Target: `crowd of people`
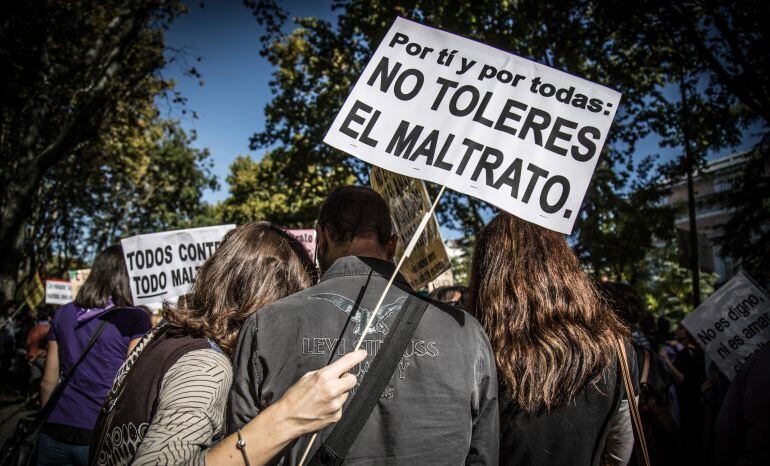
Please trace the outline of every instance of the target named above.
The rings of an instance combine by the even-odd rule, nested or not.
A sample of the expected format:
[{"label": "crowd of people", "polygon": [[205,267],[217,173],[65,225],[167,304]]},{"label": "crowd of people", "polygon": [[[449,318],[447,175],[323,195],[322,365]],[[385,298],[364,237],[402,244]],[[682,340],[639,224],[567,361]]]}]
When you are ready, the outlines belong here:
[{"label": "crowd of people", "polygon": [[[112,246],[99,254],[74,301],[54,311],[49,325],[46,313],[17,313],[11,304],[3,306],[1,380],[15,382],[33,404],[37,390],[45,414],[37,445],[37,464],[342,464],[478,464],[563,465],[636,464],[642,457],[630,410],[637,402],[651,464],[768,464],[770,364],[768,349],[759,353],[731,383],[707,358],[681,324],[669,333],[669,322],[654,319],[628,284],[593,282],[562,235],[500,212],[477,237],[468,286],[444,287],[424,296],[397,273],[376,315],[375,306],[393,273],[397,241],[386,202],[370,188],[349,186],[332,191],[321,208],[317,222],[317,265],[299,242],[271,223],[254,221],[231,230],[199,271],[190,293],[162,309],[162,320],[155,326],[147,310],[133,306],[121,246]],[[413,331],[389,373],[381,371],[403,323]],[[625,384],[619,354],[625,354],[633,386]],[[383,378],[383,387],[371,396],[367,378]]]}]

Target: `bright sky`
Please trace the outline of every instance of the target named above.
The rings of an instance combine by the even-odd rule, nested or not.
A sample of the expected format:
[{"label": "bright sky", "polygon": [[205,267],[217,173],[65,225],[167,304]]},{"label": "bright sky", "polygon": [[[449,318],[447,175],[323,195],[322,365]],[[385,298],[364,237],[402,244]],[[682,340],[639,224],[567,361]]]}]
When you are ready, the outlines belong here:
[{"label": "bright sky", "polygon": [[[186,130],[198,132],[195,146],[209,149],[214,161],[214,171],[222,187],[216,192],[208,191],[204,196],[205,201],[214,202],[227,198],[228,190],[225,178],[229,172],[229,167],[236,156],[250,154],[257,160],[261,153],[249,150],[249,139],[254,133],[264,129],[263,109],[270,99],[269,82],[273,68],[259,53],[260,46],[259,37],[264,33],[241,0],[217,0],[206,2],[202,9],[197,1],[191,2],[190,12],[174,22],[167,34],[167,42],[170,47],[186,50],[188,58],[187,66],[172,64],[166,70],[166,76],[176,79],[178,89],[188,100],[188,108],[198,113],[198,119],[175,113]],[[329,0],[289,0],[280,2],[290,16],[313,16],[335,22],[338,12],[332,12]],[[639,145],[638,159],[650,153],[659,153],[665,157],[671,157],[679,151],[658,149],[656,137],[649,137]],[[201,72],[204,85],[199,85],[196,79],[182,74],[192,64]],[[749,147],[749,140],[741,149]],[[196,57],[201,57],[201,62],[196,62]]]},{"label": "bright sky", "polygon": [[[202,9],[196,2],[190,2],[190,12],[175,21],[167,34],[167,44],[176,49],[184,49],[188,57],[186,66],[172,63],[165,71],[167,76],[176,80],[176,87],[188,100],[187,107],[198,114],[198,119],[176,112],[173,116],[180,119],[184,128],[189,131],[195,130],[198,137],[194,146],[209,149],[214,161],[214,171],[222,186],[218,192],[206,192],[204,199],[211,203],[227,198],[228,190],[225,181],[230,165],[237,156],[249,154],[258,159],[261,153],[249,150],[249,137],[264,128],[263,109],[270,99],[269,79],[273,67],[259,54],[260,46],[259,37],[264,33],[242,0],[218,0],[206,2]],[[337,15],[331,11],[330,2],[293,0],[280,3],[293,16],[314,16],[334,21]],[[202,75],[203,85],[199,85],[197,79],[183,75],[184,71],[194,65]],[[196,62],[196,57],[201,57],[201,62]]]}]

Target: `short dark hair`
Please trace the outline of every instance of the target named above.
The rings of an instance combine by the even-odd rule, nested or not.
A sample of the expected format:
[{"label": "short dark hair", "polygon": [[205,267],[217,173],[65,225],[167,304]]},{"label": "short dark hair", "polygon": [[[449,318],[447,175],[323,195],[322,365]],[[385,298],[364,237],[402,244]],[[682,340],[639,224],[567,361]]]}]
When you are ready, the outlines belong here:
[{"label": "short dark hair", "polygon": [[108,247],[97,256],[92,265],[90,274],[80,289],[75,299],[75,304],[81,308],[106,307],[110,298],[116,306],[124,307],[132,305],[128,272],[124,259],[121,245],[114,245]]},{"label": "short dark hair", "polygon": [[368,187],[358,186],[343,186],[332,191],[323,204],[320,211],[318,222],[319,226],[326,229],[335,243],[343,243],[351,240],[355,237],[367,233],[376,233],[380,244],[386,244],[392,235],[393,227],[388,205],[381,195]]}]

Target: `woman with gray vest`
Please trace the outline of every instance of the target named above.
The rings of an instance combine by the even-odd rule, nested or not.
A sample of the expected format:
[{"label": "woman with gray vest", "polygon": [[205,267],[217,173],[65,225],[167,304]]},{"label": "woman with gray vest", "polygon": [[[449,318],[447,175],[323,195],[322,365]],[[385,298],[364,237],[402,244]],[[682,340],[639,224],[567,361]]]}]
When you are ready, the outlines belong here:
[{"label": "woman with gray vest", "polygon": [[292,387],[279,402],[267,409],[237,432],[215,443],[215,439],[222,431],[225,406],[232,379],[231,357],[242,322],[263,306],[313,284],[318,273],[301,244],[277,227],[265,222],[253,222],[230,231],[217,250],[200,269],[190,293],[181,299],[175,308],[164,308],[165,321],[143,338],[119,372],[103,406],[97,424],[97,436],[91,450],[91,464],[98,464],[264,464],[296,437],[322,428],[338,420],[348,391],[355,386],[356,378],[346,372],[366,356],[364,351],[352,353],[325,368],[307,374]]}]

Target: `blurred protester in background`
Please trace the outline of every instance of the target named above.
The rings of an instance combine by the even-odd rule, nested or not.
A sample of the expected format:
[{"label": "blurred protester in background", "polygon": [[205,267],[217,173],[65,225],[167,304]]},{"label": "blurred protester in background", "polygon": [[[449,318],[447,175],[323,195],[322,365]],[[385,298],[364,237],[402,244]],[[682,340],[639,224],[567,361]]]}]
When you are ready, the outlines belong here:
[{"label": "blurred protester in background", "polygon": [[11,301],[5,301],[0,307],[0,383],[3,387],[9,385],[12,378],[12,369],[15,350],[14,348],[15,334],[16,329],[12,317],[16,311],[16,305]]},{"label": "blurred protester in background", "polygon": [[28,363],[26,347],[27,339],[30,332],[38,323],[38,312],[37,308],[24,308],[17,313],[15,318],[14,347],[13,379],[16,390],[23,395],[30,393],[30,382],[32,373],[32,369]]},{"label": "blurred protester in background", "polygon": [[439,287],[429,293],[428,298],[438,301],[446,303],[459,309],[464,309],[465,303],[465,297],[468,287],[456,285],[458,286],[445,286]]},{"label": "blurred protester in background", "polygon": [[[222,432],[225,406],[232,379],[231,358],[242,322],[263,306],[315,283],[317,276],[315,267],[301,244],[279,228],[265,222],[252,222],[229,231],[216,251],[200,268],[190,293],[179,300],[175,307],[168,306],[164,309],[165,321],[148,333],[121,369],[101,411],[91,457],[91,464],[264,464],[296,437],[322,428],[338,419],[348,390],[354,387],[356,378],[346,372],[366,356],[364,351],[351,353],[330,366],[305,376],[280,399],[241,428],[212,447],[215,437]],[[241,438],[245,448],[239,449],[236,444]]]},{"label": "blurred protester in background", "polygon": [[74,373],[73,377],[65,387],[42,430],[38,445],[39,450],[38,459],[40,465],[66,464],[85,465],[88,461],[88,454],[98,413],[118,370],[140,338],[150,329],[150,319],[145,311],[131,306],[132,302],[128,275],[121,247],[116,245],[107,248],[96,257],[89,276],[80,289],[74,301],[57,310],[48,333],[48,352],[41,387],[41,403],[45,405],[59,381],[60,375],[69,373],[91,339],[105,321],[103,331]]},{"label": "blurred protester in background", "polygon": [[740,466],[766,465],[770,464],[770,450],[767,445],[770,435],[770,347],[766,347],[754,354],[735,376],[726,396],[715,425],[715,464],[719,466],[742,465]]},{"label": "blurred protester in background", "polygon": [[[622,322],[630,330],[633,344],[635,348],[641,348],[653,350],[650,342],[646,335],[640,329],[639,323],[643,315],[647,313],[641,297],[635,292],[631,286],[626,283],[607,281],[603,281],[598,284],[598,289],[601,293],[602,297]],[[637,353],[637,359],[641,367],[642,355]]]},{"label": "blurred protester in background", "polygon": [[707,354],[706,359],[706,379],[701,386],[703,405],[704,403],[703,434],[702,444],[704,448],[703,452],[704,464],[709,465],[715,465],[715,425],[731,383],[730,379],[726,377],[718,367],[714,361],[710,359]]},{"label": "blurred protester in background", "polygon": [[[627,401],[623,392],[616,348],[619,337],[628,340],[628,331],[617,317],[601,300],[596,289],[562,235],[502,212],[484,228],[478,237],[473,258],[468,296],[468,309],[486,329],[495,353],[500,383],[500,463],[515,465],[596,465],[606,450],[605,461],[610,464],[626,464],[631,456],[633,436]],[[635,381],[636,367],[631,346],[627,343],[629,364]]]},{"label": "blurred protester in background", "polygon": [[665,344],[671,333],[671,323],[669,319],[665,316],[661,316],[656,319],[654,335],[656,343],[658,348]]},{"label": "blurred protester in background", "polygon": [[704,353],[680,323],[674,331],[674,339],[669,341],[659,350],[659,354],[666,368],[674,380],[679,411],[679,424],[683,442],[683,455],[694,464],[704,464],[702,440],[704,428],[704,406],[701,394],[706,375]]},{"label": "blurred protester in background", "polygon": [[26,353],[27,363],[30,368],[30,378],[26,395],[27,403],[38,404],[40,383],[44,370],[48,346],[47,337],[50,327],[50,313],[48,309],[40,308],[37,313],[38,317],[38,322],[28,333],[26,341]]},{"label": "blurred protester in background", "polygon": [[[599,284],[599,289],[607,303],[631,330],[632,342],[636,355],[640,375],[639,382],[640,387],[639,408],[648,450],[652,464],[661,466],[682,464],[680,434],[672,414],[672,405],[674,401],[672,392],[673,380],[657,353],[657,344],[642,330],[644,321],[648,331],[656,332],[655,320],[651,313],[646,310],[642,298],[629,284],[605,281]],[[640,464],[634,460],[642,458],[636,444],[631,463]]]}]

